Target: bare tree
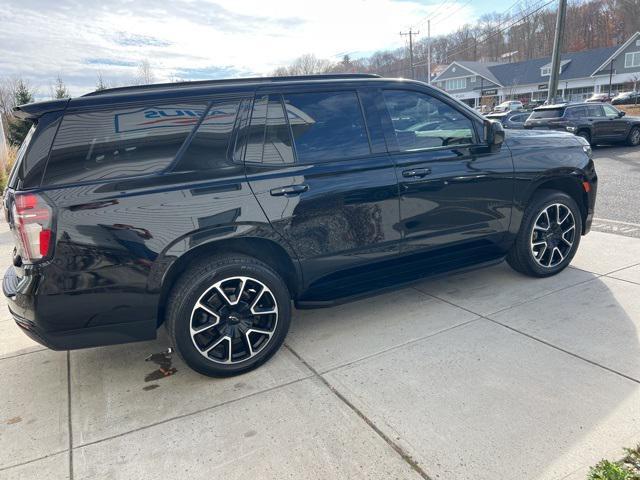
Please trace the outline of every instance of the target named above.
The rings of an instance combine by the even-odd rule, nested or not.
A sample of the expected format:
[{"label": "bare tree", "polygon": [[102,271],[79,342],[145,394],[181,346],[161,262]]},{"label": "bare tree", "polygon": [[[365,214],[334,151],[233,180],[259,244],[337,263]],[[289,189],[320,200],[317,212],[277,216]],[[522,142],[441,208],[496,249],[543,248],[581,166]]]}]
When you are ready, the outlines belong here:
[{"label": "bare tree", "polygon": [[146,59],[139,64],[135,81],[135,84],[140,85],[147,85],[151,84],[155,82],[155,77],[150,64],[148,60]]},{"label": "bare tree", "polygon": [[12,109],[16,106],[15,103],[16,95],[19,79],[16,77],[6,77],[0,81],[0,113],[7,114],[11,114]]},{"label": "bare tree", "polygon": [[97,79],[95,91],[100,91],[105,90],[109,87],[103,78],[102,72],[99,71],[97,74]]},{"label": "bare tree", "polygon": [[306,54],[294,60],[292,64],[287,67],[279,67],[273,72],[273,76],[311,75],[325,73],[331,71],[334,65],[329,60],[317,58],[314,54]]}]

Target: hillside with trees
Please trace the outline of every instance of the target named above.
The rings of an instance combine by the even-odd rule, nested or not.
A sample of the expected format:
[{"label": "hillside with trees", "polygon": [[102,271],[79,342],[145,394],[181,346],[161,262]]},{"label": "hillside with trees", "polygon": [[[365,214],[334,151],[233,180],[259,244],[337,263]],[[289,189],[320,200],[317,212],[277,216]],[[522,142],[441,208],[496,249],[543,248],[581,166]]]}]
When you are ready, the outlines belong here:
[{"label": "hillside with trees", "polygon": [[[557,2],[545,0],[525,0],[514,3],[506,12],[483,15],[475,24],[468,24],[449,34],[432,38],[431,44],[432,56],[432,68],[459,60],[514,62],[551,55],[554,36]],[[640,30],[640,0],[588,0],[571,2],[568,7],[563,51],[573,51],[618,45]],[[379,51],[370,56],[355,60],[346,55],[341,61],[333,62],[310,55],[303,55],[289,66],[279,68],[273,73],[279,75],[306,74],[336,72],[363,72],[376,73],[385,76],[410,76],[410,67],[406,48]],[[414,45],[414,63],[418,65],[416,69],[416,78],[425,79],[427,75],[427,40],[423,35]],[[423,34],[426,26],[422,20],[417,18],[418,26]],[[434,18],[432,25],[447,18]]]}]

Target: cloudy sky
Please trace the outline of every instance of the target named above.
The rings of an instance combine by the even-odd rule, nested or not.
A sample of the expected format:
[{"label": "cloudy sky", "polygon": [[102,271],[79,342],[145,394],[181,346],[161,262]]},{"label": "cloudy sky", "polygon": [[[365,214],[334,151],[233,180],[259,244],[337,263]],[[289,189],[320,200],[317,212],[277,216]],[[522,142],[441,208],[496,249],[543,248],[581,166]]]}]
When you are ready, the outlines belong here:
[{"label": "cloudy sky", "polygon": [[[354,57],[364,56],[376,50],[403,46],[399,31],[419,22],[430,13],[438,15],[432,26],[433,35],[448,32],[486,12],[488,2],[464,0],[271,0],[0,0],[0,76],[22,76],[38,89],[40,98],[48,96],[54,79],[59,74],[74,96],[94,90],[99,71],[107,82],[114,84],[130,83],[141,60],[148,59],[157,81],[168,81],[175,78],[191,80],[267,74],[303,54],[312,53],[319,57],[337,60],[347,53]],[[489,5],[492,10],[499,10],[504,0],[496,0]],[[419,25],[420,34],[426,33],[426,24]]]}]

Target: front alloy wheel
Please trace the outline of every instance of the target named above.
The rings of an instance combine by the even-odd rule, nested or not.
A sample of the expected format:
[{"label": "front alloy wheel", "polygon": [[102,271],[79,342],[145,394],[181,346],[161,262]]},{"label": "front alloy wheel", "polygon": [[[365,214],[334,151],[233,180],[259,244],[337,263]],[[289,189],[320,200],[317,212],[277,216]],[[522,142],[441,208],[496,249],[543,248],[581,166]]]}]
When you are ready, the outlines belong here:
[{"label": "front alloy wheel", "polygon": [[506,260],[513,269],[524,274],[535,277],[546,277],[557,274],[569,265],[579,246],[582,230],[582,220],[580,208],[572,197],[564,192],[553,190],[541,189],[532,196],[528,203],[521,221],[519,230],[514,242],[507,254]]},{"label": "front alloy wheel", "polygon": [[545,268],[552,268],[562,263],[572,249],[576,234],[576,221],[570,208],[560,203],[554,203],[541,211],[535,220],[531,236],[531,251],[536,262],[541,266]]}]

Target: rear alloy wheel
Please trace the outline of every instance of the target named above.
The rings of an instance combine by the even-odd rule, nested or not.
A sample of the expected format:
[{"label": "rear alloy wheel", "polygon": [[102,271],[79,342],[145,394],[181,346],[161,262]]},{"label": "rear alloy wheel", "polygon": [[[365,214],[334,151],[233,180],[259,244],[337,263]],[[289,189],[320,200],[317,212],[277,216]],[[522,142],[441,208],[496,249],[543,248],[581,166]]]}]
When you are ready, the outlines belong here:
[{"label": "rear alloy wheel", "polygon": [[214,377],[234,376],[256,368],[268,360],[281,346],[288,331],[291,313],[291,299],[286,285],[278,273],[265,264],[254,258],[238,254],[200,258],[182,275],[172,291],[168,301],[165,325],[173,345],[191,368],[203,374]]},{"label": "rear alloy wheel", "polygon": [[216,363],[227,364],[240,363],[257,355],[269,343],[277,327],[278,315],[277,301],[268,287],[255,278],[240,276],[226,278],[217,282],[204,292],[193,307],[190,320],[190,335],[196,349],[207,359]]},{"label": "rear alloy wheel", "polygon": [[628,137],[627,142],[630,146],[636,146],[640,145],[640,127],[634,127],[630,132]]},{"label": "rear alloy wheel", "polygon": [[516,270],[529,276],[540,277],[550,276],[558,273],[568,266],[575,254],[579,245],[582,229],[582,219],[580,210],[573,198],[563,192],[548,190],[541,190],[532,199],[524,214],[516,239],[507,256],[508,263]]}]

